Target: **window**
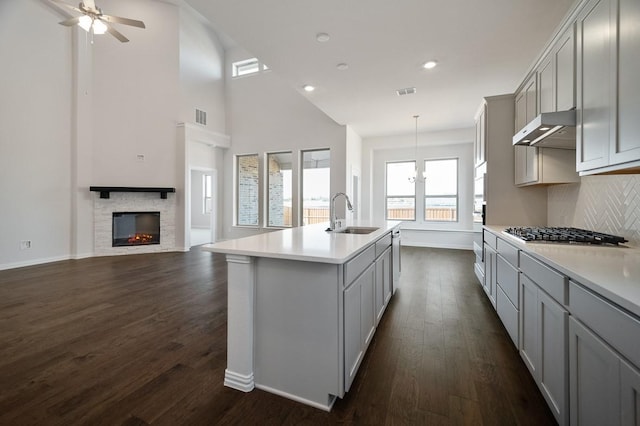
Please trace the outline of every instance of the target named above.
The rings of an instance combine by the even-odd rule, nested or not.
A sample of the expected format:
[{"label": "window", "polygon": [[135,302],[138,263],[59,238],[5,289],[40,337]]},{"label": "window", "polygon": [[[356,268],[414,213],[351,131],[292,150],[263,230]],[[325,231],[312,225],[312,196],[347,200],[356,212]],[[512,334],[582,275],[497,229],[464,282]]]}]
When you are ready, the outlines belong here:
[{"label": "window", "polygon": [[301,223],[305,225],[325,222],[329,221],[330,209],[330,149],[322,150],[302,151],[302,218]]},{"label": "window", "polygon": [[257,73],[262,70],[263,71],[268,71],[269,67],[265,64],[261,64],[257,58],[252,58],[240,61],[232,63],[232,77],[236,77],[248,75]]},{"label": "window", "polygon": [[212,175],[203,174],[203,214],[210,214],[212,210]]},{"label": "window", "polygon": [[235,77],[251,74],[259,72],[259,62],[257,58],[252,58],[245,60],[240,61],[232,63],[232,76]]},{"label": "window", "polygon": [[268,186],[267,209],[267,226],[284,227],[292,227],[292,152],[283,152],[281,153],[273,153],[267,154]]},{"label": "window", "polygon": [[257,226],[259,223],[259,164],[258,154],[252,155],[240,155],[236,157],[236,170],[237,186],[236,190],[237,198],[236,224],[240,226]]},{"label": "window", "polygon": [[415,183],[410,182],[409,177],[415,174],[416,164],[415,160],[405,162],[388,162],[386,165],[386,218],[389,220],[415,220],[416,216],[415,211],[416,198],[415,193]]},{"label": "window", "polygon": [[425,204],[424,221],[452,221],[454,222],[458,220],[457,210],[458,200],[458,159],[445,159],[443,160],[425,160],[424,164],[425,176]]}]

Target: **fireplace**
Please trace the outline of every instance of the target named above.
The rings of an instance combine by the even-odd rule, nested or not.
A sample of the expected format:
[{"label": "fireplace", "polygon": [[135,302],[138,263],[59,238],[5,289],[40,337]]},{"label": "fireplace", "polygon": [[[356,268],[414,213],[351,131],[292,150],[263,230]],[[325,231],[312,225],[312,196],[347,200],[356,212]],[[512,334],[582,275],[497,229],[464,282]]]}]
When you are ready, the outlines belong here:
[{"label": "fireplace", "polygon": [[160,244],[160,212],[112,212],[112,247],[132,246]]}]

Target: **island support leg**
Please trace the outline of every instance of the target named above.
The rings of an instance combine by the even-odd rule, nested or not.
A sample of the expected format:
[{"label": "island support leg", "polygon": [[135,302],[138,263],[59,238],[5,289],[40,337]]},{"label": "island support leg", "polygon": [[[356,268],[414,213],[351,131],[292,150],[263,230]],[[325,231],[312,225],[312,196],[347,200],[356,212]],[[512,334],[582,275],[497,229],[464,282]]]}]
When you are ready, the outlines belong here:
[{"label": "island support leg", "polygon": [[227,366],[225,373],[224,385],[245,392],[250,392],[255,388],[254,373],[254,307],[255,285],[255,265],[254,258],[248,256],[232,255],[226,255],[228,266],[228,296],[227,343]]}]

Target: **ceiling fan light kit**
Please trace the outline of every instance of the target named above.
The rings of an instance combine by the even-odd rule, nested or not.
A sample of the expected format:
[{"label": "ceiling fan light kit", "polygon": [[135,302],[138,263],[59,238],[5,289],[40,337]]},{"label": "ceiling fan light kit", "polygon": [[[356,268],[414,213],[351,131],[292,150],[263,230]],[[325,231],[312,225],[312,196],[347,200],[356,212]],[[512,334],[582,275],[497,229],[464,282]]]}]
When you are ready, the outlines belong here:
[{"label": "ceiling fan light kit", "polygon": [[144,29],[145,25],[143,21],[103,14],[102,10],[96,6],[93,0],[85,0],[79,3],[79,7],[75,7],[61,0],[49,0],[52,2],[82,14],[81,16],[76,17],[60,22],[61,25],[70,27],[76,24],[91,34],[103,34],[107,32],[112,35],[121,42],[127,42],[130,40],[113,27],[114,23],[132,26]]}]

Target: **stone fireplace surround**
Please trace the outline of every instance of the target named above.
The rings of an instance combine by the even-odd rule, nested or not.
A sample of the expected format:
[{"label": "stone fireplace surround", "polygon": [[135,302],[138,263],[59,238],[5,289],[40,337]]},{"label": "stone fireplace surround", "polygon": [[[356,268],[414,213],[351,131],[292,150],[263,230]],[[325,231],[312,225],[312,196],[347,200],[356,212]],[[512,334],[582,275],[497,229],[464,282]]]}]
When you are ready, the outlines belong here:
[{"label": "stone fireplace surround", "polygon": [[[101,198],[99,193],[94,193],[94,254],[98,256],[135,254],[160,252],[176,250],[176,197],[174,193],[167,194],[167,198],[163,200],[158,192],[137,192],[111,192],[108,198]],[[136,212],[155,211],[160,212],[160,244],[116,247],[112,247],[112,213],[117,212],[129,212]]]}]

